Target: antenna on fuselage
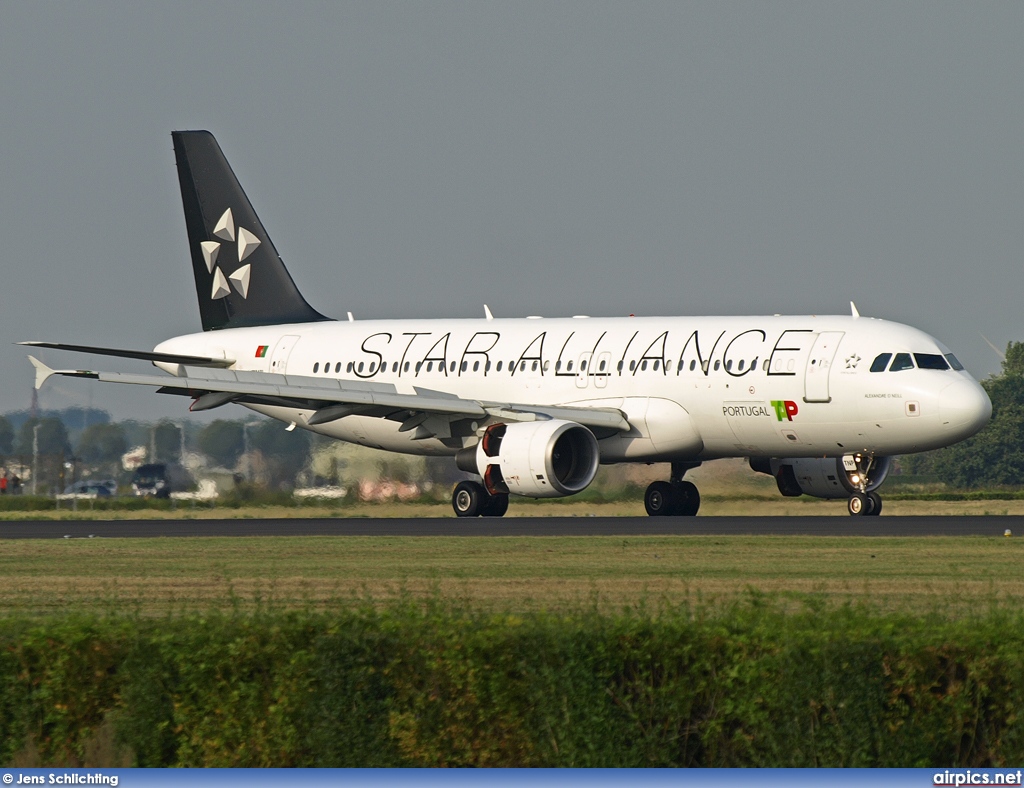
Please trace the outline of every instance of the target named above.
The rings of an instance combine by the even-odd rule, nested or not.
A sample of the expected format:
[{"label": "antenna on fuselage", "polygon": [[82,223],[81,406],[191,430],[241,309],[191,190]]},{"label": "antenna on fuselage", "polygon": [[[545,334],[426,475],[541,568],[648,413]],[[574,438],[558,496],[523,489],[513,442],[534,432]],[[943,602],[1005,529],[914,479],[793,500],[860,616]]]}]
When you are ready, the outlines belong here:
[{"label": "antenna on fuselage", "polygon": [[494,320],[493,315],[487,304],[484,304],[485,319],[489,321]]},{"label": "antenna on fuselage", "polygon": [[850,303],[851,313],[853,318],[859,318],[860,314],[854,302],[851,299]]},{"label": "antenna on fuselage", "polygon": [[350,322],[354,322],[355,320],[353,313],[350,311],[347,312],[348,320]]}]

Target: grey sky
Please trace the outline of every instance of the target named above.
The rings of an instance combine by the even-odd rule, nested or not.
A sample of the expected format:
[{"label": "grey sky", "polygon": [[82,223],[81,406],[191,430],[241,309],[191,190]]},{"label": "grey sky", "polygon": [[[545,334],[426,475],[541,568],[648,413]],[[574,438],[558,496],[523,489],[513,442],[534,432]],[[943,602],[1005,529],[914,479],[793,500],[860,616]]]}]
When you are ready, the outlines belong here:
[{"label": "grey sky", "polygon": [[[172,335],[200,329],[169,134],[173,128],[213,130],[300,288],[315,308],[338,317],[477,316],[487,302],[496,315],[845,313],[852,298],[863,313],[916,325],[948,343],[977,377],[998,370],[998,357],[982,341],[1024,340],[1022,248],[1024,244],[1024,3],[716,3],[478,2],[456,3],[6,3],[0,15],[0,412],[27,406],[32,375],[19,339],[47,339],[147,348]],[[81,381],[63,381],[43,390],[43,406],[95,403],[122,418],[181,414],[187,403],[174,398]],[[104,360],[48,352],[49,363],[104,365]]]}]

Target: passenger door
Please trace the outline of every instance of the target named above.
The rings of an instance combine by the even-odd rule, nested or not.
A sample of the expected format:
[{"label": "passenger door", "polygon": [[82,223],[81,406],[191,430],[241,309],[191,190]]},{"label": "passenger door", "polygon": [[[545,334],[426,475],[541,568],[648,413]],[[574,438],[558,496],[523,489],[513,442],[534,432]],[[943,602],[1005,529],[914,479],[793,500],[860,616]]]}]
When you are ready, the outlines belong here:
[{"label": "passenger door", "polygon": [[805,373],[805,402],[830,402],[829,379],[832,363],[840,342],[845,332],[839,331],[827,331],[819,333],[816,337],[808,358]]}]

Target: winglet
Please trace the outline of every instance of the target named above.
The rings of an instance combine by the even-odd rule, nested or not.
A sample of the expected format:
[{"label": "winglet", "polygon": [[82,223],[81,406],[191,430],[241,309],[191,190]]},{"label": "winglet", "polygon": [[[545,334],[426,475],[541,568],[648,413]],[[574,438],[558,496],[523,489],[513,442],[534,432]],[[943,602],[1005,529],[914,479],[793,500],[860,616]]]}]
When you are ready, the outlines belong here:
[{"label": "winglet", "polygon": [[490,321],[494,319],[490,309],[487,304],[484,304],[484,308],[485,316],[486,320]]},{"label": "winglet", "polygon": [[47,379],[55,373],[55,371],[33,356],[29,354],[28,359],[35,368],[35,382],[34,386],[36,390],[40,389]]},{"label": "winglet", "polygon": [[860,314],[854,302],[850,300],[851,313],[853,318],[859,318]]}]

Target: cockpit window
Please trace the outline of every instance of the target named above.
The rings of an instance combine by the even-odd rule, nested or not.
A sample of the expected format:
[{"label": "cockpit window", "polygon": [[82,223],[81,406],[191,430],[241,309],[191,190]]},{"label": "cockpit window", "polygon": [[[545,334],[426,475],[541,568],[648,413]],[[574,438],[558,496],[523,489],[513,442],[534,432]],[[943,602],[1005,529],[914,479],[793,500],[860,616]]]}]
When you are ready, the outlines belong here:
[{"label": "cockpit window", "polygon": [[918,368],[922,369],[945,370],[949,370],[949,365],[944,357],[939,354],[914,353],[914,357],[917,364]]},{"label": "cockpit window", "polygon": [[952,353],[944,355],[949,364],[952,369],[956,371],[963,371],[964,367]]},{"label": "cockpit window", "polygon": [[882,353],[877,356],[872,363],[870,369],[871,372],[884,372],[889,362],[892,357],[892,353]]},{"label": "cockpit window", "polygon": [[914,363],[910,353],[897,353],[890,367],[890,371],[901,371],[914,368]]}]

